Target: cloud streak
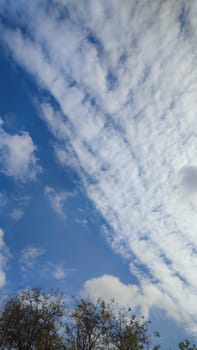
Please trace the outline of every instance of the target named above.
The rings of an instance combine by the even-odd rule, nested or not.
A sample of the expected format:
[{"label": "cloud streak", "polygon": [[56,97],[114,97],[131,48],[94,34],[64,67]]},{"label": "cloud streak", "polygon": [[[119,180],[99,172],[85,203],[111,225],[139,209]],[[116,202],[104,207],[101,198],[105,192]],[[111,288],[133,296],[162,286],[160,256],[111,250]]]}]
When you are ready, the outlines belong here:
[{"label": "cloud streak", "polygon": [[[145,283],[156,289],[160,300],[157,306],[171,312],[171,316],[184,323],[190,331],[197,332],[197,315],[196,296],[197,280],[196,276],[197,226],[197,203],[194,198],[184,196],[184,186],[196,192],[196,114],[196,83],[197,71],[195,62],[196,52],[196,18],[197,6],[195,2],[178,1],[146,1],[145,5],[136,1],[124,1],[124,5],[118,1],[98,1],[67,1],[65,6],[61,1],[53,1],[54,16],[51,8],[39,5],[37,1],[30,8],[25,6],[26,23],[23,17],[14,19],[18,24],[17,31],[1,25],[2,39],[16,61],[34,77],[40,87],[45,88],[58,104],[58,108],[52,103],[41,101],[40,113],[57,142],[55,146],[56,153],[62,165],[71,166],[80,174],[86,192],[112,229],[107,239],[115,251],[127,258],[132,272],[136,273],[141,284],[141,294],[143,294]],[[20,20],[27,25],[31,35],[25,34],[20,30]],[[64,19],[60,15],[60,10],[64,8]],[[154,306],[154,302],[150,302],[149,306]],[[181,170],[183,175],[180,182]]]}]

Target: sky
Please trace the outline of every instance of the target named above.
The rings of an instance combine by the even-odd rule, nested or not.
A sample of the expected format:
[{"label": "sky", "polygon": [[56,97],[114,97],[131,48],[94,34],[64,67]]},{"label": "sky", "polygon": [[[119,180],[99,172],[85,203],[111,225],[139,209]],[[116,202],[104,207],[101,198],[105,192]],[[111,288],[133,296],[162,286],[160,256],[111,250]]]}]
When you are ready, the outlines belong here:
[{"label": "sky", "polygon": [[182,0],[35,0],[28,3],[24,0],[0,0],[0,285],[2,294],[25,287],[53,288],[94,298],[116,299],[122,306],[131,306],[134,311],[152,319],[153,326],[163,334],[161,340],[165,346],[169,346],[186,337],[193,338],[197,333],[197,149],[196,97],[197,87],[197,2]]}]

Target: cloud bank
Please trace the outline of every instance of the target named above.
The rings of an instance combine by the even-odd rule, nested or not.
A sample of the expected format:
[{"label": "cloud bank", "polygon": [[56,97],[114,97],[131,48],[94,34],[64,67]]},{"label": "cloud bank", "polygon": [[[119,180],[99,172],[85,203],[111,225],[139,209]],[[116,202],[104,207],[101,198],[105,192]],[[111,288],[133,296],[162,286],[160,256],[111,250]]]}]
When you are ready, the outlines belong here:
[{"label": "cloud bank", "polygon": [[[86,288],[93,293],[98,282],[107,285],[110,279],[119,291],[124,290],[123,295],[138,295],[141,303],[147,295],[154,295],[153,301],[150,296],[147,307],[156,306],[170,313],[175,319],[183,322],[190,331],[197,332],[197,309],[196,300],[197,280],[196,276],[197,260],[196,256],[197,246],[197,202],[191,194],[196,191],[196,134],[197,130],[196,117],[196,84],[197,70],[196,66],[197,2],[175,1],[171,0],[161,1],[147,0],[143,2],[126,0],[92,1],[51,1],[48,7],[44,2],[36,1],[27,6],[25,2],[21,0],[11,9],[5,0],[1,2],[1,14],[12,19],[16,29],[2,22],[1,26],[2,42],[11,54],[14,60],[33,76],[39,87],[45,89],[56,103],[40,100],[40,113],[56,141],[55,151],[62,166],[70,166],[80,174],[86,193],[111,227],[108,240],[115,251],[127,258],[131,270],[139,279],[140,286],[125,286],[113,276],[87,282]],[[184,195],[185,190],[190,192],[189,196]],[[25,33],[20,29],[26,25]]]}]

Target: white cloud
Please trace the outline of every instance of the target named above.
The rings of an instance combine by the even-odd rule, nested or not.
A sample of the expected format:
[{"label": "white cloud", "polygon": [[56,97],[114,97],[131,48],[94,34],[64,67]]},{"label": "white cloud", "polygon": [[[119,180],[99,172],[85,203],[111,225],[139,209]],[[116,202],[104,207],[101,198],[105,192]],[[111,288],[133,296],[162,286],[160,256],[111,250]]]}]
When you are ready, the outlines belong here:
[{"label": "white cloud", "polygon": [[76,223],[83,225],[87,225],[88,221],[85,219],[81,219],[77,218],[76,221]]},{"label": "white cloud", "polygon": [[4,232],[0,227],[0,287],[3,287],[5,285],[6,281],[6,265],[8,260],[9,254],[9,253],[4,241]]},{"label": "white cloud", "polygon": [[22,271],[25,272],[34,268],[37,263],[39,259],[45,252],[45,250],[39,247],[32,246],[28,246],[23,249],[20,254],[20,266]]},{"label": "white cloud", "polygon": [[19,208],[15,208],[11,213],[11,218],[16,221],[18,221],[23,218],[24,214],[24,211],[23,210]]},{"label": "white cloud", "polygon": [[28,195],[24,195],[26,196],[18,196],[14,197],[14,200],[20,203],[22,203],[22,205],[26,205],[32,200],[32,196]]},{"label": "white cloud", "polygon": [[43,263],[39,265],[39,272],[42,279],[47,279],[54,280],[61,282],[66,280],[68,276],[73,275],[71,274],[75,273],[76,269],[72,268],[68,268],[64,266],[64,265],[60,263],[56,263],[49,261],[44,261]]},{"label": "white cloud", "polygon": [[46,186],[45,189],[45,193],[47,196],[54,210],[61,216],[65,218],[66,218],[66,210],[65,205],[69,197],[70,198],[75,197],[76,193],[72,192],[57,192],[52,188],[48,186]]},{"label": "white cloud", "polygon": [[[186,198],[184,191],[196,192],[196,135],[197,131],[196,116],[196,81],[197,69],[195,64],[197,27],[196,28],[197,2],[189,2],[168,0],[164,2],[148,1],[146,5],[128,0],[120,1],[83,1],[67,1],[69,16],[64,22],[40,5],[36,2],[29,7],[25,6],[23,21],[28,25],[31,32],[31,39],[20,31],[2,27],[4,44],[10,49],[14,59],[34,77],[39,85],[48,90],[60,106],[58,111],[44,101],[41,105],[41,115],[57,142],[55,147],[57,155],[62,164],[72,166],[79,172],[87,194],[106,220],[111,228],[108,235],[108,241],[117,252],[127,258],[133,272],[137,273],[141,281],[140,294],[146,295],[143,283],[146,274],[146,280],[150,280],[149,300],[154,287],[154,302],[148,304],[160,306],[157,300],[166,300],[160,305],[193,331],[197,324],[196,290],[197,286],[196,270],[197,262],[196,254],[197,248],[197,203],[191,194]],[[58,197],[52,189],[46,193],[54,202],[54,208],[61,213],[66,194]],[[116,287],[124,290],[125,295],[135,292],[135,288],[121,285],[115,280]],[[188,16],[183,16],[184,10]]]},{"label": "white cloud", "polygon": [[57,266],[56,266],[53,272],[53,277],[58,280],[64,279],[66,276],[66,272],[64,268],[62,267],[64,266],[59,265]]},{"label": "white cloud", "polygon": [[135,313],[138,309],[142,315],[147,318],[149,314],[150,307],[155,307],[164,309],[168,314],[170,316],[178,320],[180,316],[179,311],[176,306],[176,303],[166,295],[163,295],[158,286],[151,283],[144,279],[142,282],[141,287],[133,284],[125,284],[120,281],[120,279],[112,275],[104,275],[100,277],[88,280],[84,283],[83,290],[84,295],[94,299],[102,298],[109,302],[114,299],[120,305],[124,307],[131,307]]},{"label": "white cloud", "polygon": [[19,134],[12,135],[6,132],[3,128],[3,123],[1,119],[0,128],[0,158],[1,172],[7,175],[23,181],[30,180],[34,180],[37,174],[41,171],[41,167],[38,164],[37,159],[35,155],[36,147],[33,142],[29,134],[26,132]]}]

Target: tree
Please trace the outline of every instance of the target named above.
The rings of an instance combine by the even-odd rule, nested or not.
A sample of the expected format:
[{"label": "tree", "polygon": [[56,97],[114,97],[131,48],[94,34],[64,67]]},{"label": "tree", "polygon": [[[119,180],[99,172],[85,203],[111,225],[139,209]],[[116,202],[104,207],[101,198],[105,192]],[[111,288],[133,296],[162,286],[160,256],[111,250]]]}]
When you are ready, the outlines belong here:
[{"label": "tree", "polygon": [[30,350],[34,349],[39,350],[45,350],[62,349],[63,345],[62,338],[59,333],[61,325],[62,317],[64,314],[64,307],[65,307],[62,296],[54,293],[45,293],[39,289],[35,289],[31,290],[29,289],[23,291],[16,296],[9,299],[2,308],[0,316],[0,349],[25,350]]},{"label": "tree", "polygon": [[193,344],[191,345],[189,340],[187,338],[186,340],[179,342],[179,349],[182,350],[197,350],[197,345]]},{"label": "tree", "polygon": [[65,344],[67,350],[84,350],[103,349],[104,340],[107,331],[106,322],[109,317],[104,301],[99,300],[95,303],[82,299],[75,302],[74,309],[70,310],[66,324],[66,331]]},{"label": "tree", "polygon": [[116,304],[115,309],[112,303],[109,307],[113,307],[112,312],[111,310],[110,317],[108,323],[108,340],[111,345],[111,349],[116,350],[147,350],[151,348],[155,350],[159,348],[159,345],[154,345],[154,339],[160,336],[156,331],[152,336],[149,331],[149,327],[150,321],[145,321],[143,317],[138,318],[133,314],[131,309],[122,308],[117,305]]},{"label": "tree", "polygon": [[[85,299],[74,299],[74,304],[65,305],[63,295],[51,292],[46,293],[39,289],[28,289],[21,292],[16,296],[10,298],[5,302],[0,311],[0,350],[151,350],[158,350],[159,346],[154,343],[159,333],[150,334],[149,327],[150,322],[145,321],[144,318],[138,318],[133,314],[131,309],[122,308],[112,301],[108,303],[99,298],[96,302]],[[179,343],[179,350],[197,350],[197,346],[190,344],[189,339]]]},{"label": "tree", "polygon": [[145,322],[143,319],[139,320],[132,314],[131,309],[126,310],[126,309],[120,307],[113,302],[107,303],[100,299],[96,303],[82,299],[75,303],[74,310],[72,308],[67,321],[65,346],[67,350],[104,350],[108,349],[115,350],[142,350],[151,348],[158,349],[158,347],[150,346],[152,345],[151,338],[148,331],[148,322]]}]

